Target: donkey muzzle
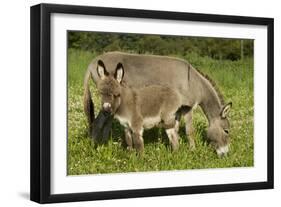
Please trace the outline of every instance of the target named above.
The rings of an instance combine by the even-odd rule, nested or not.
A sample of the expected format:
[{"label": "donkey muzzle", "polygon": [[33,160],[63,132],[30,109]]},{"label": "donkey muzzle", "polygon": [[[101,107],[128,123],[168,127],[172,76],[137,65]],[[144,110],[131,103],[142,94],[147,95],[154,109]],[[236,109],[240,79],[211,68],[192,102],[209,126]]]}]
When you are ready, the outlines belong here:
[{"label": "donkey muzzle", "polygon": [[104,103],[103,106],[103,110],[107,112],[111,112],[112,110],[111,104],[109,103]]},{"label": "donkey muzzle", "polygon": [[220,157],[226,156],[229,150],[229,146],[227,145],[220,147],[216,149],[217,155]]}]

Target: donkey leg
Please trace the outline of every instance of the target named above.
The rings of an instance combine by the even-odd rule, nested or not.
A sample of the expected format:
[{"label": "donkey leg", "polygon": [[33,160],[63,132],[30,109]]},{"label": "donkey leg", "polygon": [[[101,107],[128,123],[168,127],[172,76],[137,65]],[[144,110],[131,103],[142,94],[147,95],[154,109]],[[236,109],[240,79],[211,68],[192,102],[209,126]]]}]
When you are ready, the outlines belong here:
[{"label": "donkey leg", "polygon": [[163,125],[166,130],[166,133],[168,137],[172,147],[173,152],[179,148],[179,143],[178,141],[179,137],[177,131],[178,133],[179,125],[179,116],[178,116],[174,114],[164,114],[162,118],[163,122],[164,121]]},{"label": "donkey leg", "polygon": [[89,83],[91,79],[91,74],[88,70],[87,72],[84,79],[84,94],[83,99],[84,111],[87,117],[88,121],[89,132],[91,135],[92,129],[92,125],[94,121],[95,117],[95,110],[91,95],[89,84]]},{"label": "donkey leg", "polygon": [[168,113],[164,113],[161,118],[163,121],[162,126],[166,129],[175,128],[177,131],[178,126],[179,128],[179,123],[177,123],[178,121],[176,119],[176,115],[174,114]]},{"label": "donkey leg", "polygon": [[109,114],[103,113],[105,112],[100,111],[97,117],[93,121],[92,125],[91,126],[91,136],[94,141],[98,143],[100,142],[104,142],[105,143],[108,141],[111,129],[112,119],[112,118]]},{"label": "donkey leg", "polygon": [[177,112],[175,116],[175,127],[174,127],[177,133],[179,132],[180,123],[181,117],[181,113]]},{"label": "donkey leg", "polygon": [[189,143],[190,150],[191,149],[195,149],[194,132],[194,130],[192,124],[192,110],[190,110],[190,111],[184,114],[185,127],[186,133]]},{"label": "donkey leg", "polygon": [[169,128],[171,129],[166,129],[166,133],[168,137],[172,147],[173,152],[174,151],[178,150],[179,146],[178,138],[179,138],[178,134],[176,130],[176,128]]},{"label": "donkey leg", "polygon": [[133,148],[133,143],[131,130],[129,128],[125,127],[125,140],[127,145],[127,149],[130,150],[134,149]]},{"label": "donkey leg", "polygon": [[132,139],[134,147],[138,153],[142,153],[144,149],[144,143],[142,135],[143,135],[143,131],[142,129],[140,130],[133,130],[132,137]]}]

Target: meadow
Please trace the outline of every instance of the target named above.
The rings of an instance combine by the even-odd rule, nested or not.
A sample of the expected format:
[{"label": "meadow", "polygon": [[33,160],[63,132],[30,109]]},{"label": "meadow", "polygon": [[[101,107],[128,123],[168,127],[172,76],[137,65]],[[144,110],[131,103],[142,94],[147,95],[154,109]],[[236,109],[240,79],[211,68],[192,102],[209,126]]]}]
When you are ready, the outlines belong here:
[{"label": "meadow", "polygon": [[[123,146],[124,134],[123,127],[116,121],[114,121],[111,136],[107,144],[99,146],[95,146],[88,134],[88,129],[86,117],[83,110],[83,78],[88,65],[96,55],[94,52],[85,51],[74,49],[68,49],[68,120],[67,169],[68,175],[132,172],[193,169],[212,168],[243,167],[254,166],[254,140],[253,136],[254,118],[253,67],[253,58],[247,58],[235,61],[227,60],[217,60],[207,57],[202,57],[192,53],[179,57],[185,59],[189,62],[196,68],[205,73],[214,80],[223,95],[226,102],[232,101],[233,105],[229,118],[231,125],[230,131],[231,143],[229,154],[225,157],[219,158],[212,147],[207,144],[206,137],[206,128],[208,124],[207,120],[199,106],[193,113],[193,126],[195,130],[195,138],[196,148],[190,151],[186,135],[184,132],[184,126],[181,122],[180,133],[180,147],[178,151],[172,153],[164,130],[156,128],[145,131],[144,136],[145,150],[142,156],[137,155],[134,151],[128,151]],[[100,102],[99,95],[93,83],[91,89],[95,105],[96,115],[100,107]]]}]

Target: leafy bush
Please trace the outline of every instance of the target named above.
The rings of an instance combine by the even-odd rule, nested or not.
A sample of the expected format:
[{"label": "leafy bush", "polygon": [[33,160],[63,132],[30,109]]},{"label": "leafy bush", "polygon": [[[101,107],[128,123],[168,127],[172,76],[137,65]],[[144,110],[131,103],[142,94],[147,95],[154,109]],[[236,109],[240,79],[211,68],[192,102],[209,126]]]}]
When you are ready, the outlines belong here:
[{"label": "leafy bush", "polygon": [[130,51],[136,53],[146,53],[162,55],[180,55],[192,53],[196,53],[201,56],[207,56],[216,59],[221,59],[235,60],[242,59],[245,57],[252,57],[253,53],[253,40],[228,39],[222,38],[211,38],[174,36],[154,35],[129,34],[113,33],[83,32],[70,31],[68,35],[69,42],[68,46],[71,48],[88,51],[99,53],[106,51],[112,51],[116,50],[123,51]]}]

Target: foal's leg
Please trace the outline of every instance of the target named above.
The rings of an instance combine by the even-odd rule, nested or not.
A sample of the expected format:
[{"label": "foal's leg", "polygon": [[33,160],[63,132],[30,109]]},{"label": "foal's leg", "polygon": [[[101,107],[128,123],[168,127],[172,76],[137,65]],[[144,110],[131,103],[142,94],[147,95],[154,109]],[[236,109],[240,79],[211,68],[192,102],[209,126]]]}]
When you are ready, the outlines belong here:
[{"label": "foal's leg", "polygon": [[140,131],[133,131],[132,138],[134,147],[138,153],[142,153],[144,149],[144,144],[142,134],[143,136],[143,130],[138,130]]},{"label": "foal's leg", "polygon": [[144,149],[143,134],[143,120],[141,116],[135,113],[132,119],[131,127],[132,137],[133,145],[136,150],[138,153],[142,153]]},{"label": "foal's leg", "polygon": [[185,129],[186,133],[189,143],[190,150],[191,149],[195,149],[194,134],[194,130],[192,124],[192,110],[190,110],[182,116],[184,116],[185,125]]},{"label": "foal's leg", "polygon": [[166,130],[166,133],[168,137],[171,144],[172,148],[174,151],[178,149],[179,147],[179,143],[178,141],[179,137],[177,131],[178,133],[179,123],[179,119],[176,118],[178,117],[174,115],[176,114],[164,114],[163,118],[164,124],[165,125],[163,125]]},{"label": "foal's leg", "polygon": [[178,127],[176,123],[177,123],[176,119],[176,115],[175,114],[167,113],[163,113],[161,118],[163,122],[161,125],[162,126],[166,129],[168,129]]},{"label": "foal's leg", "polygon": [[168,137],[172,147],[172,150],[175,151],[179,148],[179,144],[178,139],[179,138],[178,134],[176,130],[176,128],[168,128],[170,129],[166,129],[166,133]]},{"label": "foal's leg", "polygon": [[132,134],[130,129],[127,127],[125,127],[125,140],[127,145],[127,149],[132,150],[133,146]]}]

